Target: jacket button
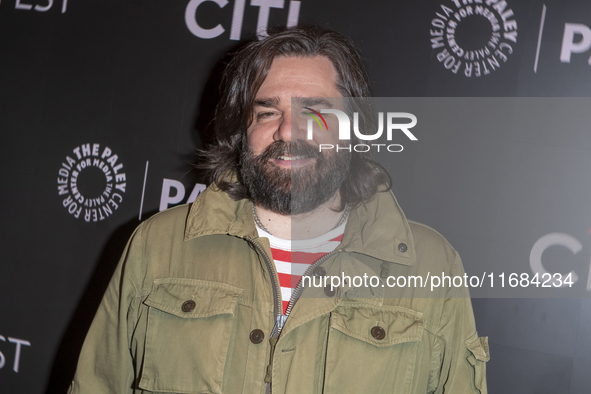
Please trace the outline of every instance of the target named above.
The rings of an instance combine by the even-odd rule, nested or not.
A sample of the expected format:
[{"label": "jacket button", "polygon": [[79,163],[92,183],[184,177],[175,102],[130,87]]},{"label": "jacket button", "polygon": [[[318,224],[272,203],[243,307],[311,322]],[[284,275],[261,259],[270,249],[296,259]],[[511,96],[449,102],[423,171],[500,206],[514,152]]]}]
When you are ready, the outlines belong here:
[{"label": "jacket button", "polygon": [[385,330],[382,327],[378,326],[374,326],[371,330],[371,334],[375,339],[380,340],[384,339],[386,335],[386,334]]},{"label": "jacket button", "polygon": [[323,267],[319,266],[313,270],[313,272],[314,276],[319,277],[323,277],[326,275],[326,271]]},{"label": "jacket button", "polygon": [[258,344],[262,342],[264,338],[264,334],[262,330],[258,329],[254,329],[250,334],[250,341],[254,344]]},{"label": "jacket button", "polygon": [[407,251],[407,245],[404,243],[400,243],[398,246],[398,250],[403,253]]},{"label": "jacket button", "polygon": [[196,305],[196,303],[192,300],[187,300],[189,301],[185,301],[182,305],[182,311],[185,312],[190,312],[194,310]]},{"label": "jacket button", "polygon": [[334,297],[336,293],[336,289],[331,289],[331,287],[332,286],[328,285],[324,288],[324,292],[326,296],[330,297]]}]

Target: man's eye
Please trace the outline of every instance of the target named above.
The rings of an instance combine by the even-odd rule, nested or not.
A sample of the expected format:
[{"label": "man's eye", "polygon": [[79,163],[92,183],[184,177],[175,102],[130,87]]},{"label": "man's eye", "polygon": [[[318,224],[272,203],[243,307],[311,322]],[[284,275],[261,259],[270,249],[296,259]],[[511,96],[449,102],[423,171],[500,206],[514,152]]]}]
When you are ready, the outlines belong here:
[{"label": "man's eye", "polygon": [[312,108],[303,108],[302,110],[302,114],[307,115],[312,115],[314,116],[322,110],[319,107],[318,109]]},{"label": "man's eye", "polygon": [[262,119],[270,117],[274,115],[274,113],[272,112],[262,112],[257,114],[257,119]]}]

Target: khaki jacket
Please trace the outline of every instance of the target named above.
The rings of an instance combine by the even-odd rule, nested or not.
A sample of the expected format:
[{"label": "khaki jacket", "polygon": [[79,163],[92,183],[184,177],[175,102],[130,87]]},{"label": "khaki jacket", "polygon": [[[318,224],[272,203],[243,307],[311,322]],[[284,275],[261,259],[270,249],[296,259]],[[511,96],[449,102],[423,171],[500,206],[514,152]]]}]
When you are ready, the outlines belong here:
[{"label": "khaki jacket", "polygon": [[276,321],[279,309],[277,275],[272,263],[268,238],[259,238],[254,224],[251,201],[233,202],[226,193],[207,188],[191,206],[180,206],[160,213],[142,223],[130,239],[85,340],[70,394],[188,393],[263,393],[270,390],[273,394],[328,393],[414,394],[419,393],[486,393],[485,363],[489,358],[487,340],[477,336],[471,303],[466,288],[440,287],[433,290],[383,286],[388,276],[465,275],[457,253],[441,235],[426,226],[408,221],[391,193],[380,193],[372,200],[351,211],[341,245],[319,265],[327,275],[366,274],[379,276],[381,284],[371,287],[342,286],[334,292],[314,287],[304,290],[279,333]]}]

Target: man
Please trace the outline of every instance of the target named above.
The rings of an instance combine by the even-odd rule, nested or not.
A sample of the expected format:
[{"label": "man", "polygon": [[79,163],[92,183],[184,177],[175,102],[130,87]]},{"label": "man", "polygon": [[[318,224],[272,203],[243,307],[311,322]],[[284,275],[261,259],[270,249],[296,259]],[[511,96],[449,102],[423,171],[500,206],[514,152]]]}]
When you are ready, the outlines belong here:
[{"label": "man", "polygon": [[457,253],[439,234],[425,226],[407,221],[388,187],[386,174],[364,154],[344,152],[320,152],[320,144],[336,143],[336,118],[326,115],[308,140],[306,120],[326,107],[347,110],[347,97],[369,97],[369,85],[362,61],[351,41],[338,33],[312,28],[299,28],[270,33],[266,39],[251,42],[234,57],[225,74],[223,97],[216,110],[216,145],[206,153],[206,164],[212,184],[192,205],[169,209],[142,223],[131,238],[95,318],[83,348],[70,393],[427,393],[486,393],[485,363],[488,359],[488,344],[476,334],[471,304],[465,288],[442,287],[428,297],[411,287],[401,291],[380,285],[355,288],[348,282],[338,287],[302,287],[301,275],[322,279],[331,275],[378,274],[383,283],[390,276],[427,276],[429,272],[462,277],[463,268]]}]

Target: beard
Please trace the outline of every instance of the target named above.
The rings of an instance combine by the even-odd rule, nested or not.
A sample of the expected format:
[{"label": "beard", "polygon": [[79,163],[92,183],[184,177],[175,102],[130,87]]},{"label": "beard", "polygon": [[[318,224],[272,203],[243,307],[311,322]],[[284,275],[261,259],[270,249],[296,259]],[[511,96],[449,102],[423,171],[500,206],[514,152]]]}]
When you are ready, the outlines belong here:
[{"label": "beard", "polygon": [[[248,146],[243,149],[241,155],[240,175],[254,203],[273,212],[284,215],[296,215],[312,211],[333,197],[347,177],[350,161],[350,153],[346,151],[323,154],[302,140],[296,140],[292,142],[277,141],[268,146],[260,155],[256,156]],[[315,163],[295,168],[282,168],[272,163],[269,159],[278,159],[283,155],[298,156],[317,159]]]}]

